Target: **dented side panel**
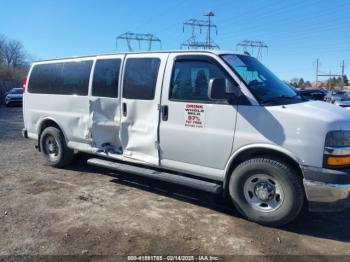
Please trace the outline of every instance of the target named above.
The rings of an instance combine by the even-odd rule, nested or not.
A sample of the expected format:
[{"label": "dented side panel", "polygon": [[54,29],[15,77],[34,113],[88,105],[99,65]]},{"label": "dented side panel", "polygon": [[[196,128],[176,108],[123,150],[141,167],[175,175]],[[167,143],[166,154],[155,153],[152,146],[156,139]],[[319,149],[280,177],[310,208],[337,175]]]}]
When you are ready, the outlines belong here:
[{"label": "dented side panel", "polygon": [[[89,113],[90,111],[89,120],[89,131],[91,138],[91,145],[94,151],[106,151],[117,153],[121,153],[120,127],[121,121],[120,104],[121,91],[120,91],[122,72],[121,68],[124,55],[114,55],[116,56],[98,57],[96,60],[93,67],[93,72],[90,81],[90,86]],[[93,85],[94,74],[96,66],[96,61],[101,61],[106,58],[110,60],[121,60],[119,71],[119,79],[117,89],[118,87],[118,97],[114,98],[110,97],[103,97],[93,96],[92,88],[96,88]]]},{"label": "dented side panel", "polygon": [[95,97],[91,97],[89,102],[90,116],[90,130],[92,142],[91,146],[98,148],[102,147],[105,145],[121,146],[121,142],[119,138],[120,126],[120,104],[118,99],[111,98]]},{"label": "dented side panel", "polygon": [[[159,165],[158,142],[159,111],[158,107],[160,103],[160,97],[162,85],[163,75],[168,54],[158,54],[154,53],[152,54],[131,54],[126,56],[126,62],[128,58],[159,58],[160,60],[159,69],[156,84],[155,95],[153,100],[140,100],[121,98],[122,106],[126,107],[126,114],[121,116],[121,123],[120,138],[122,142],[124,157],[130,158],[154,165]],[[125,61],[124,63],[124,74],[125,72]]]},{"label": "dented side panel", "polygon": [[[28,89],[23,98],[24,102],[23,106],[24,124],[30,138],[38,139],[39,137],[40,129],[45,121],[50,120],[55,122],[61,129],[68,143],[68,147],[89,151],[91,142],[89,130],[89,99],[88,94],[84,95],[79,95],[57,94],[53,94],[49,82],[47,82],[48,94],[45,94],[45,90],[41,89],[42,92],[31,93],[31,90],[29,89],[32,77],[32,73],[35,66],[56,63],[91,61],[93,61],[93,58],[76,58],[72,59],[64,59],[57,61],[50,61],[38,62],[33,65],[29,73],[28,82]],[[87,74],[91,79],[91,66]],[[73,76],[71,81],[77,80]],[[74,85],[74,82],[66,84]],[[46,82],[49,79],[44,78]],[[55,81],[60,81],[55,78]]]},{"label": "dented side panel", "polygon": [[25,96],[26,103],[25,120],[25,125],[29,133],[35,134],[39,134],[39,129],[43,122],[48,119],[55,121],[60,126],[64,133],[67,140],[79,143],[88,144],[90,143],[89,134],[89,104],[87,96],[74,96],[58,95],[34,94],[26,93]]}]

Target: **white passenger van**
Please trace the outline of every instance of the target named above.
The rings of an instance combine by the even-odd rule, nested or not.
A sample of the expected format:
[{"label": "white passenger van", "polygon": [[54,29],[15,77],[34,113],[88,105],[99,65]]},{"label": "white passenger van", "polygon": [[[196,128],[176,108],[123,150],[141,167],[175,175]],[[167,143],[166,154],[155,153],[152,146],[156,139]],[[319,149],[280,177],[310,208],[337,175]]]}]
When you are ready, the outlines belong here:
[{"label": "white passenger van", "polygon": [[325,211],[347,209],[350,205],[350,113],[346,110],[324,102],[305,100],[275,76],[253,57],[218,51],[171,51],[102,55],[34,62],[30,70],[24,96],[24,136],[38,141],[37,146],[51,166],[62,167],[72,160],[74,153],[85,152],[94,155],[87,163],[174,183],[214,193],[228,194],[239,211],[250,220],[267,225],[284,225],[296,217],[305,203],[311,210]]}]

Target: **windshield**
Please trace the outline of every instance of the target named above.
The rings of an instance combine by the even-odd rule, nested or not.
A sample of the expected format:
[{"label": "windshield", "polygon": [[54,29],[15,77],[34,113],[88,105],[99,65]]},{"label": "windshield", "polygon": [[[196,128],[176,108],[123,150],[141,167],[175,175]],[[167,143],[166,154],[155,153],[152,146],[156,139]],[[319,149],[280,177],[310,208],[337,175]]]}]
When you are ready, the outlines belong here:
[{"label": "windshield", "polygon": [[22,94],[22,89],[18,88],[14,89],[13,89],[9,91],[9,94]]},{"label": "windshield", "polygon": [[332,94],[337,97],[341,97],[345,95],[346,93],[344,91],[340,91]]},{"label": "windshield", "polygon": [[339,97],[341,101],[346,101],[350,100],[350,97],[348,93],[344,93],[343,95]]},{"label": "windshield", "polygon": [[223,55],[222,57],[225,61],[239,76],[260,103],[264,104],[269,103],[276,103],[280,104],[291,103],[295,103],[303,100],[294,89],[287,84],[282,81],[278,78],[255,58],[253,57],[242,55]]}]

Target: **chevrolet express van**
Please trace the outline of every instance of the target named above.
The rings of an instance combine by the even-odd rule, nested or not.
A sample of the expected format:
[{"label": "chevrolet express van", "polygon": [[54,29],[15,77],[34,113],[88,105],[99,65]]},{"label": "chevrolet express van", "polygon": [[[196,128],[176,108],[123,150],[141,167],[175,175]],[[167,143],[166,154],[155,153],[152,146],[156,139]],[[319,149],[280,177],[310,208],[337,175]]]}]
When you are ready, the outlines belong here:
[{"label": "chevrolet express van", "polygon": [[24,117],[23,136],[37,140],[37,147],[51,166],[62,167],[69,164],[76,152],[85,152],[94,155],[87,163],[182,185],[189,187],[230,196],[237,209],[248,219],[266,225],[278,226],[288,223],[296,217],[305,204],[312,211],[331,211],[342,210],[350,207],[350,111],[324,102],[307,100],[301,97],[290,87],[280,80],[256,59],[250,56],[219,51],[171,51],[102,55],[34,62],[31,68],[25,86],[23,111]]}]

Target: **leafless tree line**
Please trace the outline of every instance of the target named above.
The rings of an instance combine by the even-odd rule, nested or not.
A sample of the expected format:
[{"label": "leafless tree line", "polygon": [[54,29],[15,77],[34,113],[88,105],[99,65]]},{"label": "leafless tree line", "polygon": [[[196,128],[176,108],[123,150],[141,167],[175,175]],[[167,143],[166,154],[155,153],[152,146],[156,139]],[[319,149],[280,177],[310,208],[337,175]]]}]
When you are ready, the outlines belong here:
[{"label": "leafless tree line", "polygon": [[29,57],[27,53],[24,48],[23,44],[17,40],[9,39],[0,33],[0,106],[3,101],[5,95],[11,88],[16,87],[20,87],[29,67]]},{"label": "leafless tree line", "polygon": [[3,35],[0,34],[0,80],[15,80],[18,75],[23,74],[26,69],[27,69],[28,65],[28,55],[25,50],[22,43],[17,40],[8,39]]}]

